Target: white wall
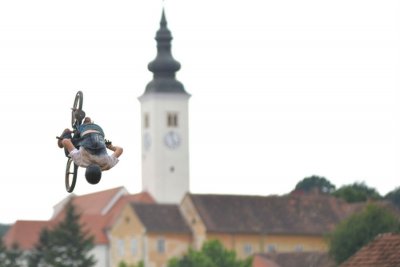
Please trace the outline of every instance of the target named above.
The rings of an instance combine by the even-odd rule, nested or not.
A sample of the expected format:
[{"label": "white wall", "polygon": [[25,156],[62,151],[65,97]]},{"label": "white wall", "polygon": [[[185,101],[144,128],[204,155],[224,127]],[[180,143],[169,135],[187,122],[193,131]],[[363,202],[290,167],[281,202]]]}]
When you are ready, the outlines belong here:
[{"label": "white wall", "polygon": [[109,254],[109,246],[107,245],[96,245],[92,250],[89,255],[93,255],[96,261],[95,267],[110,267]]},{"label": "white wall", "polygon": [[[151,134],[151,144],[150,148],[146,150],[142,145],[142,189],[150,192],[153,197],[160,203],[179,203],[183,197],[189,190],[189,129],[188,100],[189,96],[184,94],[171,94],[173,93],[163,94],[158,93],[143,96],[140,98],[142,111],[141,112],[142,120],[145,113],[150,113],[150,128],[144,129],[142,124],[142,136],[146,133]],[[178,132],[181,138],[181,143],[179,147],[171,150],[164,145],[164,135],[171,130]],[[179,117],[178,127],[174,128],[167,127],[166,120],[166,114],[169,112],[177,112]],[[172,166],[174,170],[171,171]]]}]

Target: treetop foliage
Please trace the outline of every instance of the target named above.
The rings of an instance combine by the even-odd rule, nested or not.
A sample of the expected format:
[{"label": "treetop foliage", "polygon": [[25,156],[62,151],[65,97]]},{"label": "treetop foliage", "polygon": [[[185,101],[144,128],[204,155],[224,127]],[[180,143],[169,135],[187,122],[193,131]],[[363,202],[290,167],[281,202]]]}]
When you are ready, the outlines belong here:
[{"label": "treetop foliage", "polygon": [[[335,188],[337,187],[324,177],[315,175],[305,178],[296,184],[294,192],[313,193],[325,194],[329,194],[342,199],[349,203],[359,202],[363,202],[369,200],[377,200],[382,199],[382,197],[375,188],[370,187],[365,184],[365,182],[355,182],[352,184],[344,185],[337,189]],[[385,198],[392,201],[400,207],[400,187],[395,190],[389,193]]]},{"label": "treetop foliage", "polygon": [[391,232],[400,232],[400,223],[396,217],[388,210],[374,204],[368,204],[361,212],[357,213],[342,221],[328,237],[329,247],[329,251],[334,260],[339,264],[346,260],[362,247],[369,242],[379,234]]},{"label": "treetop foliage", "polygon": [[345,185],[340,188],[334,192],[333,193],[332,195],[341,198],[350,203],[366,201],[370,199],[375,200],[381,199],[381,198],[380,194],[376,191],[376,189],[369,187],[363,182],[360,183],[356,182],[354,183],[349,185]]},{"label": "treetop foliage", "polygon": [[217,240],[211,240],[204,243],[200,251],[196,251],[191,249],[181,258],[174,258],[169,261],[168,267],[251,267],[252,262],[250,258],[244,260],[240,260],[236,258],[236,253],[233,251],[225,249],[221,243]]},{"label": "treetop foliage", "polygon": [[296,184],[295,188],[296,192],[297,190],[301,190],[307,193],[307,192],[311,192],[318,189],[318,193],[332,193],[335,189],[336,187],[329,181],[324,177],[313,175],[305,178]]},{"label": "treetop foliage", "polygon": [[394,190],[387,193],[384,198],[390,201],[395,204],[399,209],[400,207],[400,187],[398,187],[394,189]]}]

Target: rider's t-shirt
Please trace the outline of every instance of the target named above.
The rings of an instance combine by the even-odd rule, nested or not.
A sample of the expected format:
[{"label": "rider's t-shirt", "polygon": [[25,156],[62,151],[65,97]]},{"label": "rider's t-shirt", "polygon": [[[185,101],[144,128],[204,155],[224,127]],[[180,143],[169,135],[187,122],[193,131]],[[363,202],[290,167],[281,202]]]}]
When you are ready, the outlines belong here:
[{"label": "rider's t-shirt", "polygon": [[89,153],[84,147],[80,147],[79,150],[77,149],[72,150],[69,155],[72,159],[74,163],[81,167],[85,167],[85,168],[92,164],[96,164],[99,165],[102,170],[107,170],[113,167],[119,162],[118,158],[112,155],[108,155],[107,153],[99,155],[94,155]]}]

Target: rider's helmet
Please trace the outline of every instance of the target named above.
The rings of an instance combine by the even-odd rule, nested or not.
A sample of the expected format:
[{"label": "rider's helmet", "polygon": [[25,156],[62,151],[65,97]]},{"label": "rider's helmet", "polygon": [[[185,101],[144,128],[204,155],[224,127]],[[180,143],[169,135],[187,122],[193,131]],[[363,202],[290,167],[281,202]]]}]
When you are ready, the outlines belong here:
[{"label": "rider's helmet", "polygon": [[92,184],[96,184],[100,181],[102,174],[101,168],[98,166],[100,165],[92,164],[86,168],[85,176],[88,183]]}]

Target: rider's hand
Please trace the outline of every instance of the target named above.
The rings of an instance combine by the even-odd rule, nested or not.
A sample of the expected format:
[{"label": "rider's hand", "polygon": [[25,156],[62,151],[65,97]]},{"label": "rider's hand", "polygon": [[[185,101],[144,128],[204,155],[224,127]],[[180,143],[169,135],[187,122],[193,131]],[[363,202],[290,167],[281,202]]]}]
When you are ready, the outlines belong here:
[{"label": "rider's hand", "polygon": [[105,139],[105,144],[107,148],[110,148],[112,146],[112,142],[109,140]]}]

